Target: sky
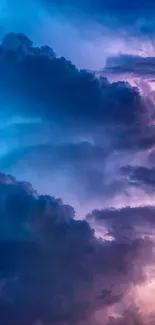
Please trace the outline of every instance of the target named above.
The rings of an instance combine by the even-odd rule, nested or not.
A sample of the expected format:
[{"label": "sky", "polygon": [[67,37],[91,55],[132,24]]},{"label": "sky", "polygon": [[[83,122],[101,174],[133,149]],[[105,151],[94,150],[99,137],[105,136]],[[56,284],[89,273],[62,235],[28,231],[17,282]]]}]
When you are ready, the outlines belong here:
[{"label": "sky", "polygon": [[155,325],[154,297],[155,293],[155,120],[155,20],[154,16],[155,4],[153,0],[144,1],[124,0],[1,0],[0,5],[0,177],[0,325]]}]

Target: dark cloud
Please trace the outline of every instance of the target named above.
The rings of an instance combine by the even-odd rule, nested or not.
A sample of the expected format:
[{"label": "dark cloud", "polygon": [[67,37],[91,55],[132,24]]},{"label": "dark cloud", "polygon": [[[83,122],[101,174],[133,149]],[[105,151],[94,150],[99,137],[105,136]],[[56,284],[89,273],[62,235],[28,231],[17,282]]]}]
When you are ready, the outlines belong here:
[{"label": "dark cloud", "polygon": [[105,78],[97,79],[93,74],[83,70],[79,71],[72,63],[63,58],[56,58],[51,48],[45,47],[38,48],[32,47],[32,42],[23,35],[13,33],[6,36],[3,41],[1,47],[1,89],[7,98],[8,94],[19,101],[20,98],[25,98],[26,101],[30,100],[33,103],[40,109],[40,113],[46,117],[56,118],[60,116],[59,118],[71,121],[73,124],[73,118],[82,123],[95,124],[102,125],[106,123],[122,124],[124,125],[133,123],[139,118],[139,114],[144,110],[143,102],[137,88],[131,87],[127,82],[121,82],[109,83]]},{"label": "dark cloud", "polygon": [[[33,182],[40,189],[38,174],[43,176],[42,187],[44,193],[55,191],[54,195],[64,196],[66,186],[70,192],[69,197],[64,197],[71,202],[70,197],[78,199],[80,204],[84,201],[89,202],[93,200],[108,201],[110,196],[115,197],[122,192],[126,193],[125,182],[119,179],[120,171],[118,167],[118,162],[122,166],[121,160],[133,153],[146,151],[154,146],[154,126],[150,124],[153,119],[151,112],[152,106],[136,87],[132,87],[129,83],[120,81],[111,83],[104,77],[97,78],[94,74],[87,71],[77,69],[75,65],[63,58],[58,58],[52,49],[47,46],[36,47],[29,38],[21,34],[9,33],[3,39],[0,48],[0,88],[1,118],[6,117],[10,123],[1,123],[0,128],[1,139],[0,162],[1,170],[23,178],[20,171],[24,171],[24,178]],[[22,116],[22,121],[14,120],[17,115]],[[116,159],[116,166],[111,164]]]},{"label": "dark cloud", "polygon": [[121,241],[127,240],[131,240],[131,238],[135,238],[143,236],[150,236],[153,228],[154,228],[155,218],[155,208],[151,206],[145,207],[137,207],[133,208],[131,207],[127,207],[120,209],[115,209],[115,208],[100,210],[95,210],[91,213],[87,215],[87,219],[90,223],[96,227],[100,227],[103,228],[103,233],[108,228],[107,236],[111,236]]},{"label": "dark cloud", "polygon": [[[29,183],[19,182],[9,175],[0,174],[0,214],[1,232],[0,249],[1,289],[0,302],[1,324],[36,324],[37,320],[47,324],[62,324],[66,322],[70,324],[74,322],[79,325],[82,320],[85,324],[91,323],[93,314],[100,308],[107,313],[107,307],[119,302],[133,283],[141,283],[144,279],[143,267],[152,261],[152,241],[148,238],[131,239],[129,243],[122,243],[116,239],[111,242],[99,240],[94,236],[94,232],[86,221],[74,221],[74,211],[72,207],[66,205],[59,199],[55,199],[49,196],[39,196]],[[136,271],[134,265],[138,259]]]},{"label": "dark cloud", "polygon": [[[11,114],[10,105],[14,113],[18,113],[22,114],[40,117],[48,122],[53,121],[59,125],[66,126],[74,136],[88,136],[95,141],[99,141],[103,143],[106,135],[113,142],[115,147],[136,147],[140,146],[149,147],[154,143],[153,138],[154,133],[152,128],[149,128],[150,116],[148,111],[152,109],[152,103],[141,96],[138,88],[132,87],[129,83],[121,81],[111,83],[104,77],[96,78],[94,74],[83,70],[79,70],[70,62],[63,58],[57,58],[52,49],[47,46],[38,47],[33,47],[32,43],[25,35],[11,33],[4,37],[0,50],[1,62],[0,70],[1,72],[0,84],[1,104],[3,108],[3,114]],[[143,135],[148,127],[147,137]]]},{"label": "dark cloud", "polygon": [[155,169],[153,166],[152,168],[141,166],[126,166],[122,168],[122,173],[128,177],[129,181],[132,186],[136,186],[144,189],[149,192],[154,192],[155,180]]},{"label": "dark cloud", "polygon": [[125,55],[121,55],[110,57],[107,59],[105,67],[103,70],[104,72],[107,76],[111,74],[116,75],[120,75],[129,76],[133,78],[138,78],[142,77],[149,81],[153,82],[155,73],[155,58],[153,57],[144,57],[136,55],[127,55],[123,54]]},{"label": "dark cloud", "polygon": [[[154,48],[154,1],[142,2],[116,0],[98,1],[56,1],[48,0],[23,2],[16,0],[16,4],[11,0],[6,5],[4,19],[1,20],[2,29],[7,16],[12,31],[20,30],[34,36],[35,43],[28,37],[21,33],[9,33],[2,40],[0,47],[0,99],[1,111],[0,136],[1,140],[0,157],[0,169],[9,175],[0,173],[0,324],[8,325],[47,325],[125,325],[151,325],[155,323],[153,315],[146,316],[142,305],[136,301],[138,288],[143,289],[141,298],[149,310],[150,304],[147,295],[147,285],[155,279],[150,270],[154,269],[154,234],[155,212],[154,206],[113,208],[99,210],[99,207],[114,205],[114,198],[121,200],[115,206],[124,206],[131,200],[134,206],[138,195],[138,204],[144,204],[145,195],[136,194],[143,189],[151,199],[154,192],[154,154],[147,151],[154,147],[155,132],[154,123],[154,95],[146,81],[154,80],[154,57],[142,57],[138,55],[117,55],[108,59],[104,70],[98,76],[89,71],[78,69],[74,64],[63,57],[49,46],[41,46],[43,38],[52,42],[54,32],[53,27],[56,22],[56,39],[59,39],[59,27],[62,31],[61,42],[66,49],[67,57],[86,57],[88,52],[94,51],[93,42],[95,38],[101,45],[105,44],[106,57],[110,55],[106,36],[110,37],[114,53],[124,53],[117,43],[124,42],[129,36],[129,47],[136,39],[136,48],[143,43]],[[69,195],[76,208],[77,199],[81,209],[87,201],[90,211],[97,201],[97,209],[88,214],[85,220],[75,220],[75,209],[52,196],[43,194],[48,192],[68,199]],[[110,81],[106,78],[111,75],[137,77],[134,87],[126,81]],[[16,175],[31,181],[35,179],[36,188],[42,192],[41,196],[34,190],[29,182],[18,181],[10,175],[12,171]],[[98,51],[95,62],[102,58],[102,51]],[[75,46],[78,38],[82,43],[82,47]],[[29,13],[29,23],[22,13]],[[134,53],[140,53],[142,49],[138,49]],[[68,42],[68,38],[72,38],[73,42]],[[0,10],[0,18],[4,12]],[[66,23],[68,27],[66,34]]]}]

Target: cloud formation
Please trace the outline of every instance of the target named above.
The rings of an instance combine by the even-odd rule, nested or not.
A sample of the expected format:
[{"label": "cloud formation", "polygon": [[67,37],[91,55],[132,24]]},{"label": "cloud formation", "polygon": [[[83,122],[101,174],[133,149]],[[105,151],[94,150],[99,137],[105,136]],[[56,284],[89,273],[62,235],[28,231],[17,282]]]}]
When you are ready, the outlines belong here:
[{"label": "cloud formation", "polygon": [[[112,241],[99,240],[94,236],[94,232],[87,221],[74,220],[74,209],[68,205],[64,205],[62,201],[49,196],[38,195],[29,183],[19,182],[10,175],[0,174],[0,190],[1,234],[0,238],[1,262],[1,283],[0,298],[1,324],[35,324],[39,321],[44,324],[78,324],[99,324],[103,321],[95,314],[100,311],[104,313],[103,322],[109,325],[109,308],[117,307],[126,296],[133,285],[140,285],[145,281],[146,273],[145,268],[152,263],[154,258],[153,247],[153,241],[147,237],[142,237],[140,233],[136,238],[132,237],[126,243],[115,237]],[[154,224],[154,211],[152,216],[146,216],[144,209],[144,220]],[[124,308],[130,308],[127,304]]]},{"label": "cloud formation", "polygon": [[[110,77],[117,75],[118,76],[123,76],[125,79],[134,80],[138,79],[143,78],[143,81],[148,82],[150,82],[150,84],[153,88],[154,81],[155,69],[155,58],[150,56],[149,57],[145,57],[137,55],[127,54],[129,55],[123,54],[122,55],[114,56],[109,57],[106,61],[106,64],[103,70],[104,74]],[[141,79],[141,86],[143,85],[142,91],[145,85],[147,91],[150,90],[148,85],[143,83]]]},{"label": "cloud formation", "polygon": [[131,185],[143,188],[147,191],[150,192],[154,192],[155,180],[155,169],[153,166],[152,168],[141,166],[124,166],[126,167],[122,167],[122,173],[127,176]]},{"label": "cloud formation", "polygon": [[[96,77],[94,73],[79,69],[69,61],[62,57],[57,57],[54,50],[47,45],[38,47],[26,36],[21,33],[9,33],[2,40],[0,48],[0,72],[0,81],[1,118],[4,122],[0,124],[1,139],[0,166],[1,170],[34,182],[35,186],[44,194],[49,192],[64,198],[73,205],[77,204],[80,214],[85,215],[80,206],[83,206],[83,210],[93,209],[95,205],[102,207],[119,201],[118,205],[122,206],[129,199],[128,186],[120,171],[120,167],[127,164],[130,158],[137,166],[140,160],[145,163],[147,157],[147,150],[154,148],[154,128],[153,101],[149,99],[147,94],[141,93],[139,88],[122,81],[110,82],[105,76]],[[43,178],[41,189],[38,179]],[[67,185],[68,192],[64,191]],[[140,196],[139,191],[135,196]],[[125,55],[124,60],[128,60]]]},{"label": "cloud formation", "polygon": [[59,113],[61,118],[70,119],[75,118],[82,123],[86,121],[91,124],[97,123],[102,125],[102,123],[130,124],[135,122],[139,115],[144,110],[143,106],[143,102],[137,88],[131,87],[127,82],[121,82],[109,83],[106,78],[97,79],[93,74],[83,70],[78,70],[73,64],[62,57],[57,59],[53,50],[47,46],[43,46],[39,48],[32,46],[32,42],[22,34],[18,34],[10,33],[4,37],[1,47],[1,69],[2,73],[1,78],[3,82],[3,91],[5,94],[9,91],[15,99],[25,96],[27,101],[30,100],[34,102],[36,106],[43,110],[41,113],[47,117],[52,116],[57,117]]},{"label": "cloud formation", "polygon": [[91,223],[102,228],[108,229],[107,236],[116,238],[117,240],[124,241],[129,241],[133,238],[141,237],[146,236],[154,235],[153,231],[155,219],[155,210],[154,206],[143,206],[139,207],[134,208],[130,207],[125,207],[119,210],[114,208],[102,210],[95,210],[91,213],[87,215],[87,220]]},{"label": "cloud formation", "polygon": [[[0,168],[0,253],[0,324],[11,325],[121,325],[155,325],[154,297],[155,278],[154,259],[155,185],[154,156],[155,122],[154,63],[154,0],[135,2],[136,1],[108,0],[100,1],[40,0],[34,1],[2,0],[0,6],[0,35],[2,39],[0,46]],[[63,200],[54,198],[61,196]],[[37,190],[33,189],[31,182]]]}]

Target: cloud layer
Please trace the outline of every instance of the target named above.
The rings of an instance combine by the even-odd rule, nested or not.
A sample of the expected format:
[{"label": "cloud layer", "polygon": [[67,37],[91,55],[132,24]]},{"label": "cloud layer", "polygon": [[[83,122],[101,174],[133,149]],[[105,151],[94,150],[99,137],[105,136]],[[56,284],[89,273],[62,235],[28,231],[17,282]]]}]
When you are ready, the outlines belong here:
[{"label": "cloud layer", "polygon": [[[154,321],[154,310],[148,297],[153,297],[154,275],[154,220],[155,216],[154,203],[154,103],[152,98],[139,88],[123,81],[110,82],[105,76],[96,77],[93,73],[79,69],[64,57],[58,58],[53,49],[48,46],[35,47],[28,37],[23,34],[9,33],[3,39],[0,48],[0,78],[1,122],[0,127],[1,137],[0,168],[7,173],[0,175],[0,240],[1,260],[0,311],[2,324],[41,324],[66,325],[74,323],[78,325],[147,324],[151,325]],[[140,58],[124,57],[109,59],[109,62],[127,60],[132,63]],[[63,203],[61,199],[55,199],[53,195],[67,200],[74,208]],[[32,187],[28,180],[33,181],[40,195]],[[19,182],[9,174],[19,175]],[[76,220],[85,216],[86,211],[88,216],[83,220]],[[148,305],[147,311],[142,307]],[[78,211],[76,215],[74,209]]]},{"label": "cloud layer", "polygon": [[[1,170],[15,175],[22,179],[24,177],[26,181],[32,181],[43,194],[48,193],[62,197],[77,208],[78,214],[83,215],[95,206],[103,208],[112,205],[118,207],[128,204],[137,205],[141,201],[150,204],[150,198],[143,187],[133,188],[120,169],[131,161],[131,165],[147,164],[148,156],[148,150],[154,150],[154,105],[153,96],[149,88],[148,92],[142,91],[142,83],[138,82],[137,87],[127,82],[121,81],[110,82],[105,75],[96,77],[94,73],[79,69],[69,61],[62,57],[57,57],[54,50],[48,46],[35,47],[28,37],[23,34],[8,33],[2,40],[0,51],[0,62],[1,80],[0,97],[2,110],[1,115],[2,122],[0,126],[1,138],[0,166]],[[123,56],[110,59],[108,64],[127,62],[132,63],[140,57]],[[38,180],[42,176],[42,185]],[[67,185],[68,191],[64,190]]]},{"label": "cloud layer", "polygon": [[14,0],[2,0],[0,6],[0,35],[2,39],[0,46],[0,162],[0,251],[0,324],[15,325],[155,325],[154,297],[155,277],[155,235],[154,231],[155,215],[155,150],[155,103],[154,14],[155,4],[153,0],[144,1],[100,0],[93,1],[47,0],[26,1]]},{"label": "cloud layer", "polygon": [[[140,286],[146,281],[146,267],[152,265],[154,258],[153,248],[155,244],[151,238],[142,236],[144,232],[137,232],[137,236],[131,236],[126,243],[118,234],[117,227],[113,229],[114,238],[110,241],[98,239],[94,236],[94,232],[87,221],[74,220],[74,209],[68,205],[64,205],[62,201],[49,196],[38,195],[29,183],[19,182],[10,175],[0,174],[0,216],[1,230],[0,243],[1,257],[0,298],[1,324],[35,324],[39,321],[44,324],[94,324],[115,324],[122,316],[128,309],[130,315],[130,309],[133,303],[136,306],[132,296],[125,302],[129,292],[133,290],[133,285]],[[150,229],[154,224],[155,217],[154,210],[146,208],[139,211],[129,210],[122,213],[128,224],[131,216],[131,232],[135,233],[136,226],[148,223],[148,234],[150,234]],[[108,224],[104,224],[108,232],[111,220],[115,219],[118,226],[122,218],[118,211],[113,211],[114,218],[109,216],[108,210],[100,214],[104,221],[104,213]],[[109,317],[114,307],[118,311],[118,317],[114,317],[112,322]],[[121,227],[120,232],[125,233],[125,227]],[[135,317],[142,317],[140,310]],[[104,313],[100,319],[99,313]],[[133,213],[138,217],[132,218]],[[130,316],[127,321],[130,325]]]}]

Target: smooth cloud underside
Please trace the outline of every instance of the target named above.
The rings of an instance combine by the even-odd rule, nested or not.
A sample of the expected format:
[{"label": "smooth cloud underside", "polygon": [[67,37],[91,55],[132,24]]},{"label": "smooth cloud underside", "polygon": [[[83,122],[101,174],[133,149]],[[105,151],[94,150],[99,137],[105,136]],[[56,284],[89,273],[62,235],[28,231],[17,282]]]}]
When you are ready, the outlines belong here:
[{"label": "smooth cloud underside", "polygon": [[[153,264],[154,258],[153,248],[154,244],[151,238],[142,236],[142,232],[135,237],[130,237],[126,242],[119,236],[114,236],[112,241],[97,239],[92,228],[86,220],[80,221],[74,219],[74,209],[68,205],[64,205],[62,201],[49,196],[38,195],[29,183],[19,182],[10,175],[0,174],[0,227],[1,231],[0,252],[1,285],[0,290],[0,324],[36,324],[40,321],[44,324],[115,324],[124,317],[124,321],[130,322],[131,314],[135,312],[135,320],[142,317],[131,296],[125,303],[128,292],[132,291],[134,286],[142,285],[146,278],[146,267]],[[145,220],[150,227],[148,233],[155,222],[155,212],[146,207],[134,213],[138,216],[133,220],[132,215],[134,211],[123,211],[124,218],[131,219],[133,230],[139,225],[139,217],[142,225]],[[111,221],[109,214],[114,214],[114,219],[123,220],[118,211],[102,211],[100,220],[104,219],[104,213],[107,221],[106,227],[108,231]],[[108,310],[115,307],[121,315],[110,319],[112,312]],[[96,314],[100,311],[104,312],[99,322]],[[119,309],[123,300],[124,310]],[[124,232],[124,226],[119,231]]]}]

